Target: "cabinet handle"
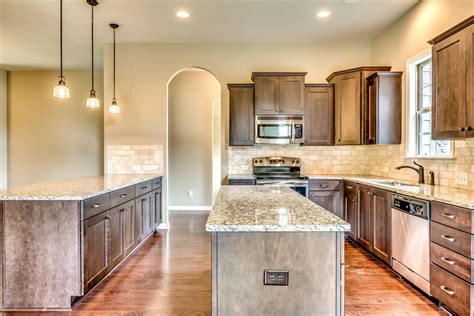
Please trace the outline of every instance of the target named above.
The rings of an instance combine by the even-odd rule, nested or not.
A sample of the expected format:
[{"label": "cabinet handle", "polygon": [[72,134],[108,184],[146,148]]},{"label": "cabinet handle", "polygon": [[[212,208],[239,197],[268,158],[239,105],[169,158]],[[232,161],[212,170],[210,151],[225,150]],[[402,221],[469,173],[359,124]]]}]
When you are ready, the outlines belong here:
[{"label": "cabinet handle", "polygon": [[107,215],[105,218],[108,220],[109,220],[113,217],[111,215]]},{"label": "cabinet handle", "polygon": [[472,129],[473,128],[469,126],[467,127],[466,128],[467,131],[471,131]]},{"label": "cabinet handle", "polygon": [[459,130],[460,132],[464,132],[466,128],[464,127],[460,127]]},{"label": "cabinet handle", "polygon": [[442,236],[441,234],[441,237],[451,242],[454,242],[455,240],[455,238],[448,236],[443,234]]},{"label": "cabinet handle", "polygon": [[318,187],[322,188],[326,188],[329,186],[326,184],[320,184],[320,186]]},{"label": "cabinet handle", "polygon": [[455,294],[455,291],[450,289],[447,287],[443,285],[442,286],[441,284],[440,289],[449,295],[452,296]]},{"label": "cabinet handle", "polygon": [[142,201],[142,202],[146,202],[147,198],[143,198]]},{"label": "cabinet handle", "polygon": [[441,215],[450,219],[454,219],[456,217],[454,215],[446,213],[442,213]]},{"label": "cabinet handle", "polygon": [[453,260],[448,259],[450,258],[445,257],[441,257],[440,259],[445,262],[451,265],[454,265],[455,263],[455,261]]},{"label": "cabinet handle", "polygon": [[123,194],[121,194],[120,197],[123,198],[127,196],[127,194],[125,193]]},{"label": "cabinet handle", "polygon": [[92,206],[93,208],[97,208],[101,206],[103,204],[100,203],[96,203],[98,204],[93,204]]},{"label": "cabinet handle", "polygon": [[339,137],[338,142],[341,142],[341,139]]},{"label": "cabinet handle", "polygon": [[346,189],[350,190],[351,189],[354,187],[350,186],[346,186]]},{"label": "cabinet handle", "polygon": [[123,213],[127,210],[124,208],[119,211],[122,213]]},{"label": "cabinet handle", "polygon": [[369,192],[367,193],[371,196],[372,196],[376,195],[372,192]]},{"label": "cabinet handle", "polygon": [[147,189],[147,186],[143,186],[142,188],[141,186],[141,190],[143,190]]}]

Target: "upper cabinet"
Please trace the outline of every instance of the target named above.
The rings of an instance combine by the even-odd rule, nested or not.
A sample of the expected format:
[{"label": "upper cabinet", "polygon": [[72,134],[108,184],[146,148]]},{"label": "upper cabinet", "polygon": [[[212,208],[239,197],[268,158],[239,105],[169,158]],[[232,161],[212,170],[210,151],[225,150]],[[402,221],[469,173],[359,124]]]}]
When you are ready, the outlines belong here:
[{"label": "upper cabinet", "polygon": [[304,115],[304,88],[306,72],[301,72],[289,73],[285,72],[281,73],[269,72],[255,72],[251,74],[255,85],[255,115]]},{"label": "upper cabinet", "polygon": [[428,42],[432,45],[432,96],[432,139],[450,139],[470,137],[474,137],[474,72],[473,68],[474,50],[474,17],[472,16]]},{"label": "upper cabinet", "polygon": [[336,145],[357,145],[365,143],[364,136],[366,127],[363,121],[365,118],[365,107],[367,96],[367,78],[377,71],[390,71],[391,67],[387,66],[383,67],[362,67],[336,72],[330,75],[326,81],[335,85],[335,141]]},{"label": "upper cabinet", "polygon": [[305,87],[305,139],[305,145],[334,145],[334,85],[330,84],[306,84]]},{"label": "upper cabinet", "polygon": [[229,141],[231,146],[237,146],[254,145],[254,84],[228,84],[229,94],[229,104],[230,122]]},{"label": "upper cabinet", "polygon": [[363,120],[365,125],[364,131],[364,144],[401,144],[401,80],[402,72],[377,72],[367,78],[367,96],[364,111],[365,119]]}]

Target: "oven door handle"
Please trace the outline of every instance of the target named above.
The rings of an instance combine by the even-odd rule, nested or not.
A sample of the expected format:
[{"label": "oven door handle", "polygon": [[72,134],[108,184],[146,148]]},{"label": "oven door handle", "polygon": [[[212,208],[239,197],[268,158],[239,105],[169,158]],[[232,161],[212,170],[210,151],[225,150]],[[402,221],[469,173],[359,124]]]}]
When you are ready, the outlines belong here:
[{"label": "oven door handle", "polygon": [[285,181],[264,180],[257,180],[256,184],[259,185],[267,185],[282,186],[286,186],[290,185],[295,186],[308,186],[308,184],[307,182],[289,181],[287,180]]}]

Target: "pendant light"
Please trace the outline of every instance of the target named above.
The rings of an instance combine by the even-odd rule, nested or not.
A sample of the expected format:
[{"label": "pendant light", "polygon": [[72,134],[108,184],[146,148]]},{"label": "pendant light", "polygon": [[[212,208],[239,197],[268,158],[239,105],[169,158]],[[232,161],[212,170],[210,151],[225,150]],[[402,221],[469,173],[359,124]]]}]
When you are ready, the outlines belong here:
[{"label": "pendant light", "polygon": [[116,29],[120,26],[117,24],[112,23],[108,25],[113,29],[113,97],[111,105],[109,107],[109,113],[114,114],[119,114],[120,112],[120,107],[117,103],[116,96],[116,87],[115,89],[116,83],[116,75],[115,77],[116,69]]},{"label": "pendant light", "polygon": [[53,92],[53,96],[57,98],[70,98],[70,93],[69,89],[66,85],[65,81],[65,77],[63,75],[63,47],[62,36],[63,38],[62,25],[63,25],[62,18],[63,9],[62,6],[63,1],[61,0],[60,1],[60,73],[58,85],[54,87]]},{"label": "pendant light", "polygon": [[90,108],[99,108],[100,106],[100,102],[98,98],[96,96],[96,92],[94,88],[94,7],[98,5],[98,1],[96,0],[87,0],[87,2],[91,7],[91,68],[92,82],[91,80],[92,86],[90,91],[90,95],[86,102],[86,106]]}]

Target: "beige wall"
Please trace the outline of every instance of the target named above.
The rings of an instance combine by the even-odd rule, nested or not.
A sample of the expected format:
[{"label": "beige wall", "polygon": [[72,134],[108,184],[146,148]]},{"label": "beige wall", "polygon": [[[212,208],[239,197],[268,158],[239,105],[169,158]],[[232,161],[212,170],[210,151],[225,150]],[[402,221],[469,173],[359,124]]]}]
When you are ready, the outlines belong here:
[{"label": "beige wall", "polygon": [[[169,141],[169,163],[168,167],[169,183],[169,204],[171,209],[181,206],[191,206],[195,207],[212,205],[212,128],[213,122],[212,101],[220,97],[220,85],[213,75],[206,71],[182,71],[173,78],[169,85]],[[193,197],[188,197],[188,191],[193,191]]]},{"label": "beige wall", "polygon": [[7,184],[8,175],[7,154],[7,72],[4,70],[0,70],[0,189],[6,188]]},{"label": "beige wall", "polygon": [[[52,90],[57,82],[57,72],[43,71],[19,71],[8,73],[8,117],[9,125],[8,132],[9,150],[8,154],[9,164],[9,186],[76,177],[98,175],[103,172],[103,108],[94,110],[86,108],[85,104],[90,88],[90,71],[71,71],[65,73],[67,83],[71,92],[71,99],[57,99],[52,96]],[[98,97],[102,99],[102,74],[97,74],[97,87]]]},{"label": "beige wall", "polygon": [[[202,67],[213,73],[221,85],[221,116],[228,119],[228,96],[226,83],[250,82],[251,71],[308,71],[307,82],[324,82],[327,75],[338,69],[370,63],[370,43],[355,42],[329,43],[320,45],[300,44],[169,44],[148,43],[122,44],[117,46],[117,97],[122,106],[122,114],[115,117],[105,113],[105,144],[139,144],[164,145],[164,171],[167,167],[166,154],[167,126],[167,84],[174,74],[187,67]],[[111,71],[112,61],[112,52],[110,44],[104,51],[104,67],[105,99],[110,100],[112,89]],[[222,163],[222,178],[227,175],[228,120],[223,118],[222,125]],[[164,205],[166,209],[167,203],[167,188],[165,183]],[[165,208],[163,217],[167,219],[167,212]]]}]

